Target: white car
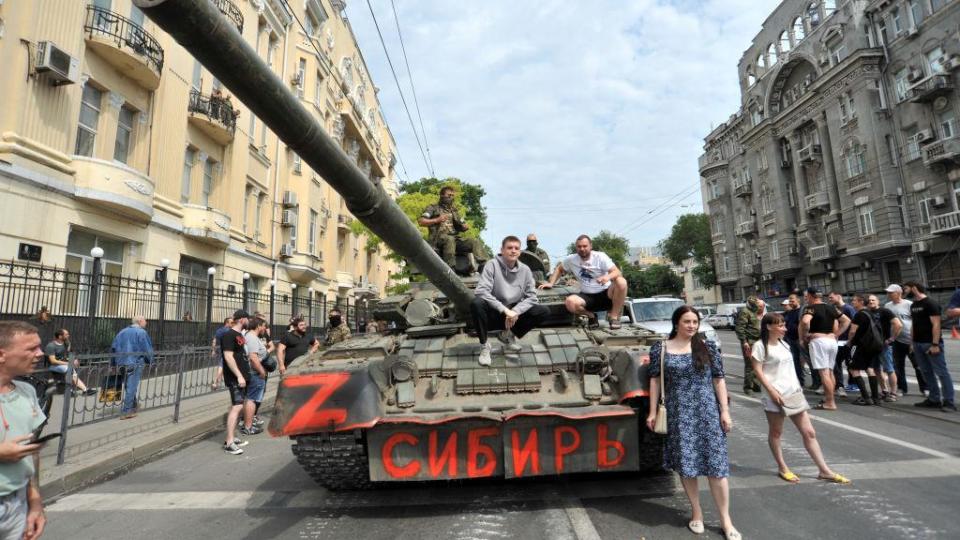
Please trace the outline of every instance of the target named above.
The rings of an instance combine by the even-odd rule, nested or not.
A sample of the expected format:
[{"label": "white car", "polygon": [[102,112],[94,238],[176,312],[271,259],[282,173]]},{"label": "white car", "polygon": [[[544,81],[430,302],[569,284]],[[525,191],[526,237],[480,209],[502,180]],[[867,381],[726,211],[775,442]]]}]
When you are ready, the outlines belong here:
[{"label": "white car", "polygon": [[[630,323],[660,335],[666,338],[672,329],[671,317],[676,309],[685,304],[681,299],[673,298],[645,298],[643,299],[626,299],[624,310],[630,309]],[[714,342],[719,350],[721,342],[716,331],[712,325],[703,320],[700,326],[700,336],[705,340]]]}]

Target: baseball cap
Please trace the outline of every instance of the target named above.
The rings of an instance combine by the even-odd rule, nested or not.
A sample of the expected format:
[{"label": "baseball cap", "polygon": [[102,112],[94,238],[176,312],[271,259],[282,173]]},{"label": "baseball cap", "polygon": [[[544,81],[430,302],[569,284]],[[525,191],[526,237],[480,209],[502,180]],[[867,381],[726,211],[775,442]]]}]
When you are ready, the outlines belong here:
[{"label": "baseball cap", "polygon": [[888,292],[902,293],[902,288],[900,285],[896,284],[891,284],[886,287],[885,291]]},{"label": "baseball cap", "polygon": [[242,309],[241,309],[234,311],[233,318],[234,320],[238,320],[244,318],[248,318],[249,320],[250,316],[248,312]]},{"label": "baseball cap", "polygon": [[789,299],[784,299],[781,303],[781,305],[789,305],[790,303]]}]

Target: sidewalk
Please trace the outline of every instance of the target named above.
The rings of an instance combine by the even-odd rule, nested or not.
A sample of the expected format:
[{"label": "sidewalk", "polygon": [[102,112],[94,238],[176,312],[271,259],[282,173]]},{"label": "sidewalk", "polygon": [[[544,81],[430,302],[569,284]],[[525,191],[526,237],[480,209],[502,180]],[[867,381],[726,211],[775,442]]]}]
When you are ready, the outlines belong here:
[{"label": "sidewalk", "polygon": [[[41,451],[40,480],[42,496],[47,500],[54,498],[129,467],[148,461],[156,454],[216,431],[223,430],[228,402],[227,392],[221,390],[215,393],[182,400],[179,423],[173,423],[174,406],[168,406],[144,411],[131,419],[123,420],[118,417],[70,428],[67,434],[65,460],[62,465],[56,465],[59,440],[52,441]],[[261,412],[270,412],[280,377],[270,377]],[[59,429],[59,409],[62,404],[58,395],[51,412],[51,419],[44,433],[53,433]]]}]

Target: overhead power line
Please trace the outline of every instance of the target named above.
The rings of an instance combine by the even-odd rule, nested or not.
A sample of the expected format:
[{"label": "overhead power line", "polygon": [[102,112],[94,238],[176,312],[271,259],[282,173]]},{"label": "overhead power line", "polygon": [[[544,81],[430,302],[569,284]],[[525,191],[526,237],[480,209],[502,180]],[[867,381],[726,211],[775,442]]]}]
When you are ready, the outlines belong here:
[{"label": "overhead power line", "polygon": [[425,147],[427,156],[431,170],[435,170],[426,133],[424,126],[416,92],[413,77],[401,32],[400,25],[394,0],[391,0],[391,5],[394,17],[400,44],[409,79],[412,94]]},{"label": "overhead power line", "polygon": [[390,56],[377,20],[369,0],[366,3],[368,7],[389,66],[397,87],[400,98],[416,140],[425,165],[432,176],[436,176],[435,172],[430,162],[427,157],[422,144],[400,84],[398,77]]}]

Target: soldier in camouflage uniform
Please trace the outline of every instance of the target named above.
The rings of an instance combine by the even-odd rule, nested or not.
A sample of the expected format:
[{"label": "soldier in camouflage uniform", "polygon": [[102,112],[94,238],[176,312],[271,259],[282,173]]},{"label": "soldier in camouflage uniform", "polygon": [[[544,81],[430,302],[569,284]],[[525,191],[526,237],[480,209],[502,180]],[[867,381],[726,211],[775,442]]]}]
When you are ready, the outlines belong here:
[{"label": "soldier in camouflage uniform", "polygon": [[735,332],[740,343],[745,363],[745,371],[743,391],[746,396],[756,392],[760,392],[761,388],[755,377],[752,367],[752,347],[760,338],[760,323],[765,311],[765,302],[755,296],[750,296],[747,300],[745,307],[741,309],[736,319]]},{"label": "soldier in camouflage uniform", "polygon": [[341,312],[335,308],[330,311],[328,318],[328,324],[326,328],[326,336],[324,343],[327,347],[349,339],[351,335],[348,325],[344,323]]},{"label": "soldier in camouflage uniform", "polygon": [[456,268],[456,253],[467,254],[470,261],[470,272],[476,272],[478,267],[475,255],[483,256],[484,248],[478,239],[459,238],[459,233],[467,231],[469,227],[461,218],[454,205],[455,191],[452,187],[446,186],[441,189],[438,204],[428,206],[418,220],[418,224],[428,228],[429,232],[428,242],[438,251],[445,262],[452,268]]},{"label": "soldier in camouflage uniform", "polygon": [[544,268],[542,272],[538,271],[534,271],[534,277],[538,283],[545,281],[551,270],[550,258],[546,251],[539,247],[537,238],[534,233],[529,233],[526,239],[527,244],[526,245],[525,251],[532,253],[542,262]]}]

